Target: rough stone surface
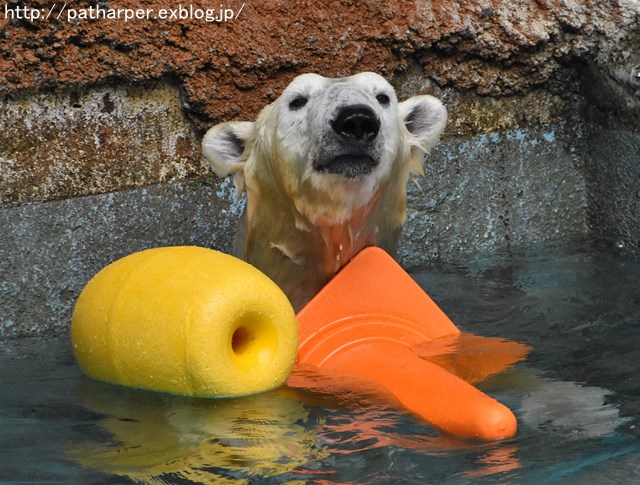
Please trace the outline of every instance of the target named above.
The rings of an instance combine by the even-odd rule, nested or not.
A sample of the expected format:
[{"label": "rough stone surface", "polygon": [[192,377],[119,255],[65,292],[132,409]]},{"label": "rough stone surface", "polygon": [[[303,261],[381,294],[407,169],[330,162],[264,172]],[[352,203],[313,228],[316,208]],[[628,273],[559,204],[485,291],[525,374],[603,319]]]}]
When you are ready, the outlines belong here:
[{"label": "rough stone surface", "polygon": [[31,204],[0,210],[0,232],[4,241],[0,246],[0,337],[14,337],[49,331],[66,331],[69,325],[73,306],[80,291],[91,277],[109,263],[132,252],[153,247],[172,245],[198,245],[230,252],[235,224],[242,208],[235,202],[235,190],[230,182],[219,185],[204,180],[185,184],[166,185],[41,204]]},{"label": "rough stone surface", "polygon": [[[99,193],[158,183],[169,183],[208,173],[199,151],[198,132],[214,123],[231,119],[253,119],[261,108],[278,96],[284,86],[300,72],[315,71],[327,76],[339,76],[372,69],[388,77],[403,97],[430,92],[443,98],[451,113],[446,137],[517,129],[571,119],[585,102],[580,93],[586,71],[593,71],[587,104],[600,97],[601,86],[624,103],[616,103],[622,113],[636,113],[640,79],[640,0],[517,0],[513,2],[474,0],[467,2],[416,1],[292,2],[227,2],[212,10],[214,22],[202,17],[204,4],[155,0],[142,5],[134,1],[62,4],[33,0],[26,8],[22,2],[10,0],[0,10],[0,93],[4,107],[0,116],[0,204],[4,206]],[[144,12],[143,18],[123,19],[124,12]],[[219,21],[228,9],[234,18]]]},{"label": "rough stone surface", "polygon": [[442,100],[448,111],[448,119],[444,138],[520,129],[576,118],[577,108],[584,104],[584,99],[578,94],[579,86],[573,83],[568,84],[565,91],[560,94],[543,89],[535,89],[515,94],[496,96],[482,96],[471,90],[459,91],[450,87],[443,88],[439,86],[415,66],[396,80],[395,85],[399,98],[404,99],[417,94],[431,94]]},{"label": "rough stone surface", "polygon": [[[0,115],[0,206],[13,206],[20,203],[41,202],[108,192],[161,183],[171,183],[212,173],[202,158],[199,135],[183,109],[180,89],[173,83],[165,81],[113,87],[104,86],[81,90],[65,90],[59,93],[36,93],[4,98]],[[562,121],[578,102],[575,95],[560,96],[544,91],[495,98],[479,96],[473,92],[459,93],[450,88],[441,89],[419,71],[414,69],[406,75],[397,89],[402,99],[417,94],[433,94],[443,99],[451,116],[445,138],[508,130]]]},{"label": "rough stone surface", "polygon": [[80,91],[67,90],[56,94],[41,93],[4,99],[0,112],[0,200],[4,206],[27,202],[38,202],[106,192],[159,183],[170,183],[207,172],[202,160],[199,140],[192,125],[185,116],[177,86],[165,83],[155,83],[131,86],[105,87]]},{"label": "rough stone surface", "polygon": [[[350,1],[332,0],[324,2],[274,0],[244,3],[232,1],[220,6],[231,9],[235,18],[222,22],[207,22],[193,13],[179,12],[175,1],[157,0],[141,5],[137,1],[99,2],[104,16],[123,8],[151,10],[144,19],[84,20],[79,17],[96,3],[82,2],[61,10],[62,3],[52,10],[51,2],[40,0],[29,2],[29,9],[37,9],[42,18],[30,20],[19,14],[22,2],[12,0],[0,14],[0,38],[3,44],[0,59],[0,92],[84,86],[103,82],[138,81],[173,76],[183,85],[190,112],[199,126],[233,118],[254,117],[261,107],[273,99],[292,78],[303,71],[316,71],[330,77],[370,69],[394,78],[416,64],[440,86],[492,96],[523,92],[544,85],[562,93],[575,72],[575,61],[615,63],[621,71],[632,69],[639,55],[626,45],[630,30],[637,29],[639,7],[637,0],[537,0],[448,2],[437,0]],[[160,19],[161,8],[176,11],[176,18]],[[184,5],[201,8],[199,2]]]}]

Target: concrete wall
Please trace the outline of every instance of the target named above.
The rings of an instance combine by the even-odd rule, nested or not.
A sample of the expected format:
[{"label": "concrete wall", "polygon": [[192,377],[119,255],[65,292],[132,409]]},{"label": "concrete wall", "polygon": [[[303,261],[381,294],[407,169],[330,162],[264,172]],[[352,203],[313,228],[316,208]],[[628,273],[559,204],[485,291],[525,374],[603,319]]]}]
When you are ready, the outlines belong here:
[{"label": "concrete wall", "polygon": [[[582,149],[586,164],[585,178],[587,183],[589,232],[593,237],[613,243],[619,248],[636,254],[640,254],[640,62],[629,68],[624,68],[624,64],[614,65],[607,73],[591,68],[584,73],[583,80],[584,92],[590,102],[585,107],[583,114],[587,129],[587,137]],[[640,49],[640,36],[635,36],[636,55]]]},{"label": "concrete wall", "polygon": [[565,122],[544,124],[536,127],[488,133],[475,136],[448,138],[428,162],[421,187],[410,186],[408,218],[400,251],[402,262],[407,266],[435,259],[453,260],[461,252],[507,250],[515,247],[549,241],[570,240],[584,236],[587,231],[587,194],[584,173],[584,162],[578,154],[578,148],[581,138],[574,125]]},{"label": "concrete wall", "polygon": [[29,94],[23,93],[7,96],[2,100],[0,114],[0,198],[3,207],[29,202],[41,202],[126,189],[161,183],[171,183],[206,173],[200,154],[199,139],[193,126],[185,114],[178,86],[167,82],[154,82],[129,85],[104,86],[95,88],[65,89],[55,93],[37,92]]},{"label": "concrete wall", "polygon": [[[173,23],[155,18],[129,22],[101,20],[83,21],[17,19],[0,10],[0,37],[6,47],[0,62],[0,235],[0,336],[11,337],[67,329],[75,298],[88,279],[106,264],[132,251],[160,245],[195,244],[228,251],[242,206],[228,180],[217,180],[203,162],[199,144],[204,129],[218,120],[252,118],[297,74],[311,70],[337,76],[367,69],[385,73],[402,97],[428,92],[443,98],[451,116],[444,138],[426,162],[425,177],[410,187],[408,223],[400,247],[401,262],[408,266],[439,258],[453,260],[462,252],[500,250],[548,241],[567,241],[587,237],[604,239],[639,252],[640,187],[638,81],[638,3],[634,1],[580,2],[497,2],[477,0],[462,6],[427,2],[296,3],[283,11],[279,2],[246,3],[237,20],[206,24],[193,17]],[[50,4],[36,1],[30,7],[46,9]],[[150,2],[156,10],[173,2]]]}]

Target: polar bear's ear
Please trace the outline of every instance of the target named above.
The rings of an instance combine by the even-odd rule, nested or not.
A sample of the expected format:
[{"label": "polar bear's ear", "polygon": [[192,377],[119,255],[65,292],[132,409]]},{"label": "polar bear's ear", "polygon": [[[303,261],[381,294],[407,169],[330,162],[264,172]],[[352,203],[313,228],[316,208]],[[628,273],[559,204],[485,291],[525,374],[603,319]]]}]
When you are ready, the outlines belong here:
[{"label": "polar bear's ear", "polygon": [[445,126],[447,118],[447,111],[443,104],[436,97],[425,95],[412,97],[398,104],[399,114],[407,129],[414,137],[418,143],[418,146],[423,152],[428,153],[432,147],[436,145]]},{"label": "polar bear's ear", "polygon": [[207,131],[203,139],[202,144],[203,153],[218,177],[223,177],[232,174],[239,194],[244,188],[244,176],[243,172],[246,159],[242,158],[246,142],[253,126],[253,122],[226,122],[214,126]]}]

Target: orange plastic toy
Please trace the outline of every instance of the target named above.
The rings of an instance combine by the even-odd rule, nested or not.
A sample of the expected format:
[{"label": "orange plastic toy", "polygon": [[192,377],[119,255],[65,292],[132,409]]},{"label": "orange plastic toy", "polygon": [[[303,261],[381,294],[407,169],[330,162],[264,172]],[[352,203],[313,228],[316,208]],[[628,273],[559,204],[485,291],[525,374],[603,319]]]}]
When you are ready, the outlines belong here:
[{"label": "orange plastic toy", "polygon": [[[299,328],[298,371],[310,365],[339,376],[362,378],[388,391],[405,407],[439,429],[455,435],[490,440],[512,437],[517,429],[516,418],[509,409],[470,384],[505,369],[525,356],[529,348],[518,343],[463,334],[400,266],[382,249],[371,247],[360,252],[297,315]],[[291,386],[304,386],[307,382],[295,371],[288,381]]]}]

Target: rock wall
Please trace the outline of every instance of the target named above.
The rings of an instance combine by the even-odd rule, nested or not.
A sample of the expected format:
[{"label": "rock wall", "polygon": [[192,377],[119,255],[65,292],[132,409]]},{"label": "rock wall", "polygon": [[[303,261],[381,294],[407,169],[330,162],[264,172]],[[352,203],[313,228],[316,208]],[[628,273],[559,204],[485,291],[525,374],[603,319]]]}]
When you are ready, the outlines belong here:
[{"label": "rock wall", "polygon": [[128,86],[104,86],[88,89],[65,89],[55,93],[41,92],[11,96],[4,99],[0,113],[0,124],[3,128],[0,138],[0,193],[4,205],[11,205],[69,198],[161,183],[172,183],[205,173],[199,146],[200,142],[192,125],[185,117],[177,86],[165,83],[142,83]]},{"label": "rock wall", "polygon": [[[262,106],[272,100],[296,73],[315,70],[334,77],[364,70],[373,70],[395,79],[417,63],[436,84],[493,96],[524,92],[543,85],[564,93],[576,59],[587,61],[611,57],[611,49],[625,39],[637,20],[636,0],[540,0],[444,2],[439,0],[405,1],[299,1],[221,2],[221,10],[229,9],[234,17],[222,22],[208,22],[195,14],[211,5],[207,2],[177,4],[171,1],[72,2],[64,11],[59,4],[37,0],[28,3],[32,15],[25,19],[24,2],[8,1],[0,15],[0,36],[4,43],[0,66],[0,90],[6,93],[22,90],[58,89],[106,83],[136,82],[169,76],[180,80],[190,112],[199,127],[222,120],[255,115]],[[143,18],[124,20],[125,11],[145,10]],[[92,12],[97,19],[81,19],[83,11],[86,17]],[[106,19],[118,13],[120,19]],[[219,16],[220,8],[210,12]],[[616,52],[613,57],[625,56]]]},{"label": "rock wall", "polygon": [[7,1],[0,5],[0,228],[0,335],[15,336],[67,328],[74,299],[89,277],[113,259],[145,247],[174,244],[197,244],[227,250],[242,207],[228,181],[217,181],[203,162],[199,144],[204,129],[221,120],[251,119],[298,74],[313,71],[334,77],[365,70],[378,71],[393,83],[401,97],[427,92],[442,97],[451,115],[443,141],[428,160],[425,179],[410,189],[409,221],[399,251],[406,266],[436,258],[453,259],[461,252],[490,251],[552,240],[566,241],[588,235],[639,251],[640,50],[640,0],[472,0],[467,2],[417,1],[237,2],[103,1],[59,3]]},{"label": "rock wall", "polygon": [[57,199],[180,180],[207,173],[198,154],[197,136],[211,124],[229,119],[252,119],[264,105],[272,101],[295,75],[313,70],[328,76],[342,76],[369,69],[387,76],[405,96],[428,91],[443,96],[450,110],[449,136],[483,133],[565,120],[574,114],[583,66],[592,66],[612,83],[639,83],[638,20],[640,0],[519,0],[515,1],[475,0],[467,2],[417,1],[291,2],[275,1],[215,3],[198,2],[179,4],[169,1],[74,2],[61,4],[38,0],[27,3],[9,0],[0,7],[0,94],[3,98],[0,141],[0,196],[3,205]]}]

